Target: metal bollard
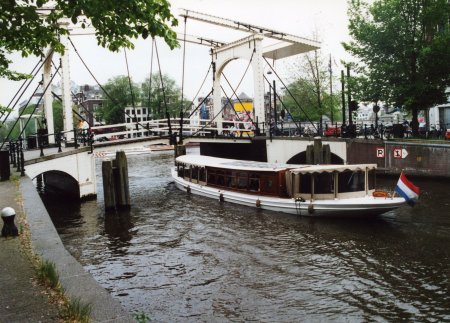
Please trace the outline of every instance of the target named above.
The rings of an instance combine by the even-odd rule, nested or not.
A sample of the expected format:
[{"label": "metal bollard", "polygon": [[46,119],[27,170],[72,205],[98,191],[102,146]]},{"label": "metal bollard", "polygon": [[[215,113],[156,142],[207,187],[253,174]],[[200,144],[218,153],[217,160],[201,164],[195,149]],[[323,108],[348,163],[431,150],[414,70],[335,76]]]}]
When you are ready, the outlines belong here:
[{"label": "metal bollard", "polygon": [[1,217],[4,223],[1,233],[3,237],[12,236],[18,236],[18,230],[14,222],[14,220],[16,213],[14,209],[10,207],[6,207],[2,209],[1,213]]}]

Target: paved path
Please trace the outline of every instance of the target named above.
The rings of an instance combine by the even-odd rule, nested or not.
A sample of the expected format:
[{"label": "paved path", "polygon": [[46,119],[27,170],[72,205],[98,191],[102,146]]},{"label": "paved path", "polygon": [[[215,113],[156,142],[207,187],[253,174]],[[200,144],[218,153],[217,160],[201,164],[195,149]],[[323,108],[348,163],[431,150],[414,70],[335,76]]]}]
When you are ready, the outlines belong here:
[{"label": "paved path", "polygon": [[[49,304],[48,298],[45,294],[45,288],[36,283],[35,271],[29,259],[21,246],[19,237],[0,237],[0,322],[58,322],[58,307],[53,304]],[[14,208],[16,212],[16,226],[18,217],[24,217],[23,211],[21,206],[18,182],[10,181],[0,182],[0,210],[8,206]],[[3,221],[1,225],[3,228]]]},{"label": "paved path", "polygon": [[[17,218],[26,219],[30,229],[32,247],[35,253],[43,259],[54,263],[59,275],[61,285],[67,297],[73,300],[77,299],[91,306],[91,318],[93,322],[123,323],[136,321],[123,308],[117,300],[113,299],[109,293],[97,283],[67,251],[64,247],[54,226],[31,180],[27,177],[21,177],[20,180],[0,182],[0,210],[7,206],[15,208]],[[35,283],[35,271],[26,253],[22,250],[21,237],[0,237],[0,323],[21,322],[58,322],[58,306],[50,304],[43,287]],[[18,177],[18,173],[13,173],[12,177]],[[16,218],[15,224],[19,223]]]}]

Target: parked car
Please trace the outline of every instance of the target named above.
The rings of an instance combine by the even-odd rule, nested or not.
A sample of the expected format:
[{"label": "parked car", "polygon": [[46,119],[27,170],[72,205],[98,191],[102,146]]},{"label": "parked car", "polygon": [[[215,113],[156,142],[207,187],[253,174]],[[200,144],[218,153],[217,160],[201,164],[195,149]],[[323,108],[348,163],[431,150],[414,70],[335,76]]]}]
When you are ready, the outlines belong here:
[{"label": "parked car", "polygon": [[446,140],[450,140],[450,129],[448,129],[445,134],[445,138]]},{"label": "parked car", "polygon": [[331,136],[340,136],[341,134],[341,127],[329,127],[324,131],[324,135],[328,137]]}]

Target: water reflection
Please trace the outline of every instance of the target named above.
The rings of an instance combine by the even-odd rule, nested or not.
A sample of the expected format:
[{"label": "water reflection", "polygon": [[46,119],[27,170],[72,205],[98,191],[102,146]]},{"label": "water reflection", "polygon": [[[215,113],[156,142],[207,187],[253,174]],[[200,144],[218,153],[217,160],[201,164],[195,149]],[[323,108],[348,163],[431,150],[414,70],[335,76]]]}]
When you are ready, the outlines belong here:
[{"label": "water reflection", "polygon": [[[98,200],[84,203],[71,214],[62,209],[54,209],[52,218],[72,218],[58,223],[58,229],[66,246],[93,275],[103,285],[131,311],[144,311],[157,321],[276,321],[280,322],[305,321],[450,321],[450,249],[449,182],[415,180],[423,192],[420,203],[413,209],[406,207],[371,220],[343,219],[317,219],[278,214],[187,195],[174,187],[168,174],[173,161],[171,154],[135,156],[129,159],[132,208],[125,214],[104,215],[101,190]],[[392,189],[397,178],[380,179],[380,184]]]}]

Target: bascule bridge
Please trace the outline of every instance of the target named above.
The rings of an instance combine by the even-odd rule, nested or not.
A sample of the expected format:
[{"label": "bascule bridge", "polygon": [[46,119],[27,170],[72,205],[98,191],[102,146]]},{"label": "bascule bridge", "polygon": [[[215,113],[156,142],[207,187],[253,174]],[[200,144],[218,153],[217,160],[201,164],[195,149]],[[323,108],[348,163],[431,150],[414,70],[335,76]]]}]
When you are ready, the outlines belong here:
[{"label": "bascule bridge", "polygon": [[[256,126],[255,133],[261,133],[259,127],[266,124],[266,118],[267,114],[264,107],[264,69],[266,65],[270,65],[269,60],[273,63],[277,60],[314,50],[319,48],[318,42],[262,27],[182,9],[180,15],[185,19],[190,19],[225,28],[229,28],[247,33],[245,37],[227,43],[184,34],[178,34],[179,40],[210,46],[213,69],[213,82],[214,122],[208,127],[220,136],[223,132],[222,97],[221,82],[224,68],[232,61],[238,59],[247,60],[252,67],[254,86],[254,95],[253,106],[254,118],[253,122]],[[27,162],[26,173],[33,178],[43,173],[52,174],[67,174],[71,181],[79,186],[80,197],[95,195],[96,191],[94,154],[85,149],[80,151],[75,150],[56,157],[34,158]],[[64,114],[64,130],[66,142],[69,144],[75,140],[73,129],[72,101],[70,90],[69,51],[67,46],[61,60],[62,98]],[[52,99],[50,91],[46,91],[44,95],[45,109],[50,145],[55,143],[52,109]],[[51,66],[53,51],[49,49],[43,71],[44,88],[48,88],[51,78],[52,71]],[[276,143],[265,141],[267,154],[284,148],[274,148]],[[158,128],[159,135],[164,134],[164,129]],[[182,120],[178,132],[183,132]],[[217,138],[209,138],[208,142],[215,142]],[[144,129],[137,129],[141,126],[136,126],[136,130],[142,133]],[[63,43],[67,44],[69,39],[63,39]],[[226,138],[224,142],[235,143]],[[267,39],[271,40],[270,44],[264,43]],[[289,150],[286,156],[294,154]],[[123,143],[124,147],[133,143]],[[146,136],[151,135],[147,128]],[[245,140],[247,144],[253,140]],[[68,22],[65,26],[70,29]],[[269,67],[275,72],[273,66]],[[257,144],[261,146],[261,141]],[[270,161],[270,157],[265,157]]]}]

